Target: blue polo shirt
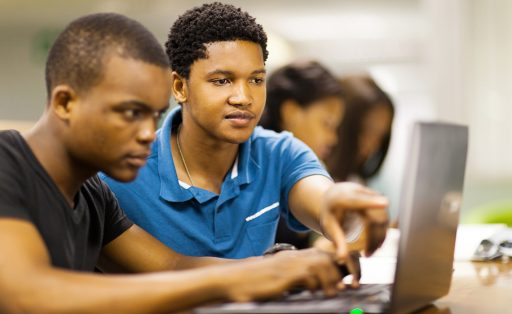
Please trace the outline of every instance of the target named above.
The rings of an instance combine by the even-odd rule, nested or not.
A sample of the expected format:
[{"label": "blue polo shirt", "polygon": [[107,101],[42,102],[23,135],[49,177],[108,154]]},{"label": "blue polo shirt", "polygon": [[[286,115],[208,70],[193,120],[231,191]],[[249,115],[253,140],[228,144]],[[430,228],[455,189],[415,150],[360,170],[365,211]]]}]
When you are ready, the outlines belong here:
[{"label": "blue polo shirt", "polygon": [[178,180],[171,152],[170,143],[171,129],[181,123],[181,108],[179,107],[169,113],[157,135],[145,167],[141,169],[136,180],[128,183],[121,183],[100,173],[100,176],[110,187],[117,197],[121,206],[129,217],[138,225],[179,253],[194,256],[211,256],[231,258],[241,258],[260,255],[274,243],[277,225],[280,215],[286,217],[289,226],[298,231],[304,231],[308,229],[295,219],[288,209],[288,193],[297,181],[305,177],[313,175],[329,176],[314,153],[303,143],[287,132],[276,133],[257,126],[249,139],[240,146],[236,161],[224,180],[219,194],[195,187]]}]

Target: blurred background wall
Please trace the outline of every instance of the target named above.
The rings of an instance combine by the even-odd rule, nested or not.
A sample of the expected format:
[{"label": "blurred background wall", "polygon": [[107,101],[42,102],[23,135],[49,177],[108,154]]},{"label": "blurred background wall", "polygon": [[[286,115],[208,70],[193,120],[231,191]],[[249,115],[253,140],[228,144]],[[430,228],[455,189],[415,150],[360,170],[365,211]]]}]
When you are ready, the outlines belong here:
[{"label": "blurred background wall", "polygon": [[[314,0],[232,0],[226,2],[239,6],[257,18],[268,33],[270,56],[267,65],[269,71],[283,64],[298,58],[313,58],[322,62],[338,75],[360,72],[369,72],[394,100],[397,110],[390,151],[383,169],[371,185],[391,198],[391,214],[396,215],[410,126],[415,120],[440,120],[468,124],[470,128],[470,146],[463,206],[463,218],[476,208],[492,202],[512,202],[512,130],[509,120],[512,115],[512,107],[508,102],[512,94],[512,0]],[[46,53],[57,33],[71,20],[81,15],[96,12],[118,12],[136,19],[145,25],[164,43],[170,26],[182,12],[205,1],[152,0],[145,1],[131,0],[48,0],[44,1],[0,0],[0,128],[16,126],[25,128],[35,121],[42,112],[45,105],[44,64]]]}]

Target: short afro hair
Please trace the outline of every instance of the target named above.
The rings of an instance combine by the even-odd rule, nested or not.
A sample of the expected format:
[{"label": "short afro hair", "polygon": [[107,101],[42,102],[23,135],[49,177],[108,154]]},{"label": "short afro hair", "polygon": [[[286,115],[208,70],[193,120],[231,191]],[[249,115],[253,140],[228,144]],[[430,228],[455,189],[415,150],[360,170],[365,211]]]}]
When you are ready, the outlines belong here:
[{"label": "short afro hair", "polygon": [[267,97],[265,110],[259,123],[265,128],[279,132],[283,131],[281,127],[282,120],[281,113],[281,107],[286,100],[293,100],[304,109],[319,100],[330,97],[343,97],[343,89],[337,79],[328,69],[318,62],[313,60],[302,60],[293,62],[274,71],[267,79]]},{"label": "short afro hair", "polygon": [[60,84],[68,84],[79,93],[84,92],[101,81],[106,56],[114,53],[124,58],[130,58],[138,60],[164,68],[169,68],[168,60],[162,47],[154,36],[143,25],[136,21],[119,14],[111,13],[100,13],[83,16],[71,22],[57,38],[49,52],[46,64],[45,74],[48,99],[50,99],[53,88]]},{"label": "short afro hair", "polygon": [[266,61],[268,56],[267,45],[267,37],[261,25],[257,23],[255,19],[246,12],[231,5],[214,2],[190,9],[180,16],[172,26],[167,41],[165,45],[171,68],[184,78],[188,78],[190,73],[190,67],[196,60],[207,58],[206,51],[206,44],[215,42],[241,40],[251,41],[260,45],[263,53],[264,61]]}]

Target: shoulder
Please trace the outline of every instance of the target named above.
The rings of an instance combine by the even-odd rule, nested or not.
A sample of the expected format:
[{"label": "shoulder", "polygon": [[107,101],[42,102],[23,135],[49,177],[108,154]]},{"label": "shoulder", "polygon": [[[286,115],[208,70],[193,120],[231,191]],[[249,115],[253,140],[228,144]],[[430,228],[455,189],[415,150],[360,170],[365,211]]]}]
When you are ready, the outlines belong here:
[{"label": "shoulder", "polygon": [[14,170],[21,168],[26,169],[34,163],[35,158],[30,150],[30,149],[19,132],[14,130],[10,130],[6,131],[0,131],[0,168],[1,168],[9,172],[17,172],[20,170]]},{"label": "shoulder", "polygon": [[7,155],[8,153],[12,153],[15,151],[19,151],[19,144],[22,139],[21,134],[18,132],[14,130],[8,130],[4,131],[0,131],[0,151],[3,155]]},{"label": "shoulder", "polygon": [[21,135],[18,131],[14,130],[3,130],[1,131],[0,132],[0,142],[5,142],[11,140],[11,141],[20,137],[21,137]]},{"label": "shoulder", "polygon": [[254,130],[251,137],[251,141],[253,146],[271,147],[286,145],[290,145],[294,143],[297,139],[293,135],[293,134],[287,131],[283,131],[279,133],[272,130],[265,129],[261,126],[257,126]]},{"label": "shoulder", "polygon": [[308,146],[298,139],[291,133],[287,131],[283,131],[278,133],[274,131],[262,128],[261,126],[257,126],[255,129],[251,138],[251,145],[253,149],[264,151],[271,154],[278,154],[282,156],[286,156],[289,154],[313,153]]}]

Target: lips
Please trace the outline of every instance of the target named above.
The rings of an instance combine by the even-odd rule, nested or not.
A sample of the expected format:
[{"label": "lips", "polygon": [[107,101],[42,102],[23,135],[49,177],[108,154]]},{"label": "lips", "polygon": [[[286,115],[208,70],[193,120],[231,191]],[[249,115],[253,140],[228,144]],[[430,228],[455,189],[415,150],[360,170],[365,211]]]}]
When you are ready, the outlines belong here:
[{"label": "lips", "polygon": [[130,154],[125,157],[125,159],[130,166],[139,168],[145,165],[148,157],[149,157],[149,153],[141,153],[137,154]]},{"label": "lips", "polygon": [[246,111],[237,111],[229,113],[225,117],[228,119],[245,119],[249,120],[254,118],[255,117],[254,114],[251,113]]},{"label": "lips", "polygon": [[251,121],[255,118],[255,115],[247,111],[235,111],[230,113],[225,116],[225,119],[229,120],[234,126],[240,127],[244,127],[249,125]]}]

